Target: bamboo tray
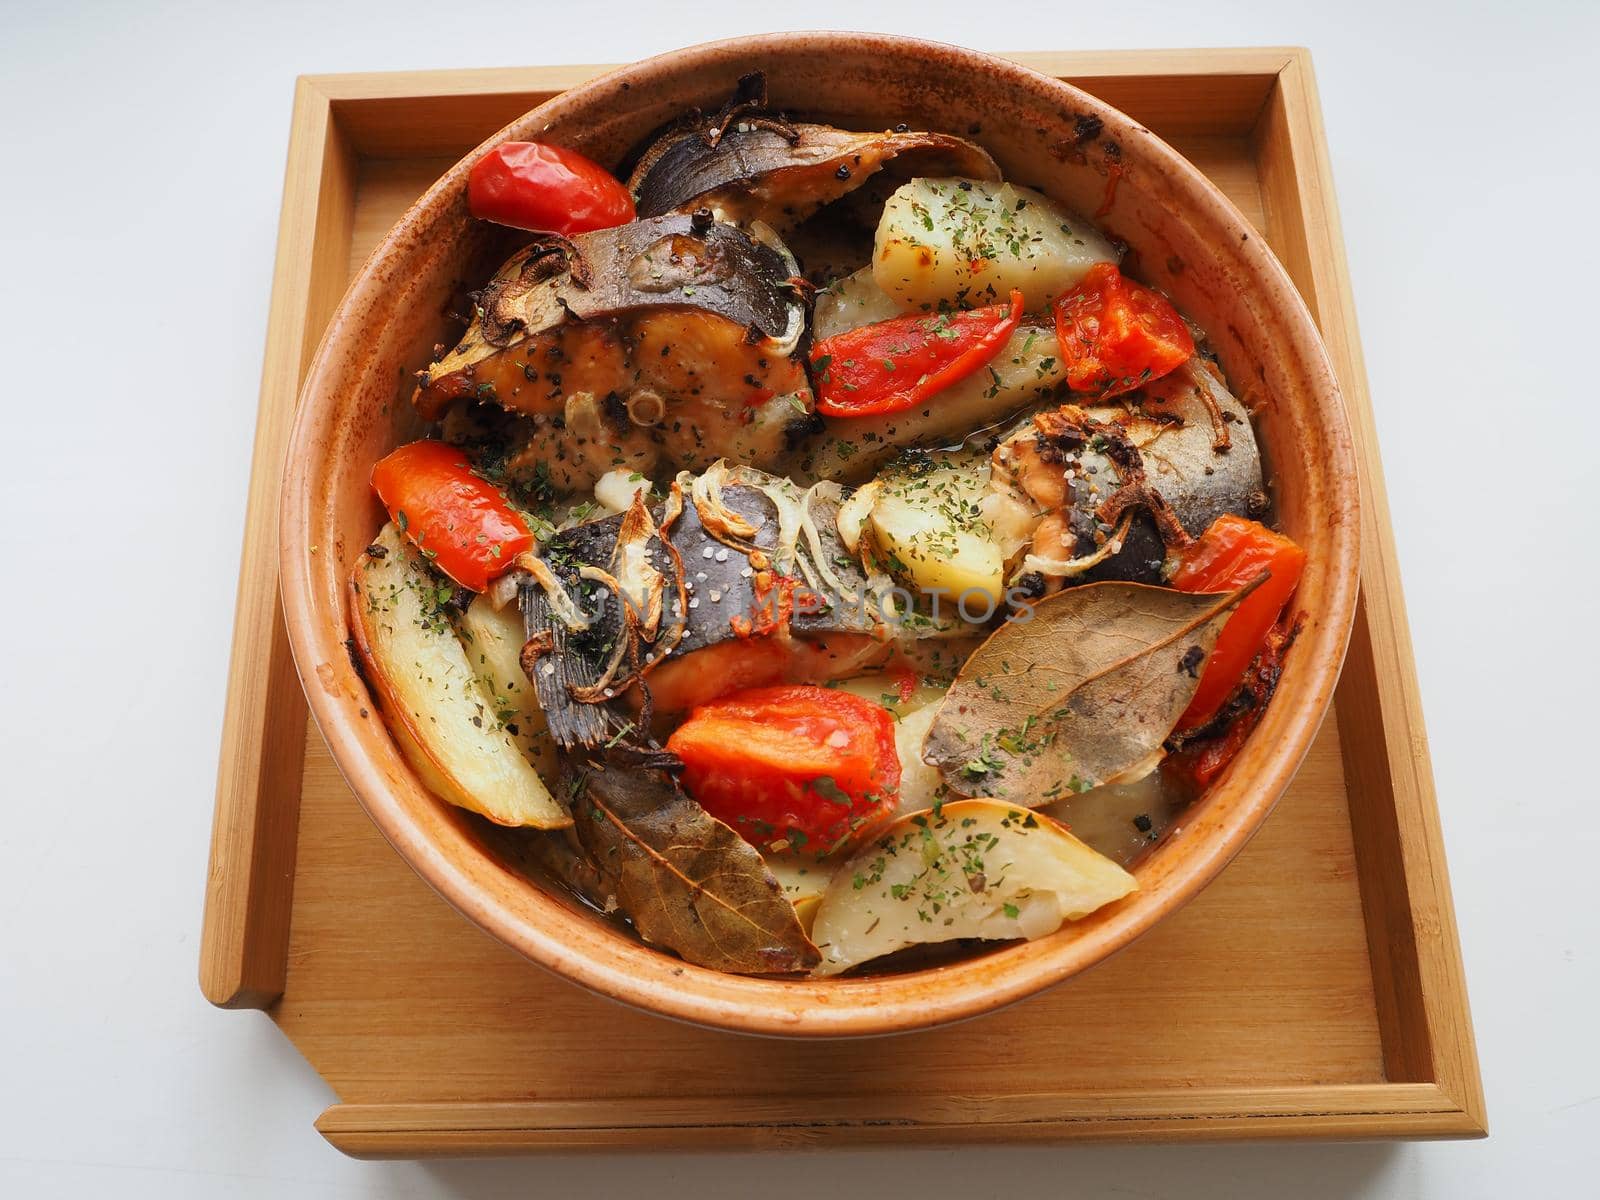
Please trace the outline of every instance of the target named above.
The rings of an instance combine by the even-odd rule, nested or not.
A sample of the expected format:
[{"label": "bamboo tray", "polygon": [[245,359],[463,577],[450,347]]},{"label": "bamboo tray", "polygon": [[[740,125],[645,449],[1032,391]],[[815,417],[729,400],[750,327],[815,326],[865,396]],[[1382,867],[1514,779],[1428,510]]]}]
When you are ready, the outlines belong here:
[{"label": "bamboo tray", "polygon": [[795,1044],[692,1029],[599,1000],[528,963],[457,916],[390,850],[349,793],[306,711],[278,612],[275,523],[281,463],[300,379],[348,279],[399,214],[452,162],[506,121],[602,68],[570,67],[309,77],[297,84],[247,520],[208,884],[200,982],[213,1004],[265,1010],[341,1097],[316,1124],[333,1145],[358,1156],[410,1156],[588,1148],[743,1147],[1075,1140],[1482,1136],[1485,1115],[1409,640],[1311,65],[1303,50],[1017,54],[1020,61],[1078,84],[1151,126],[1208,173],[1270,240],[1317,317],[1343,383],[1365,476],[1363,594],[1335,708],[1289,793],[1249,847],[1195,902],[1115,959],[1044,996],[956,1028],[872,1042]]}]

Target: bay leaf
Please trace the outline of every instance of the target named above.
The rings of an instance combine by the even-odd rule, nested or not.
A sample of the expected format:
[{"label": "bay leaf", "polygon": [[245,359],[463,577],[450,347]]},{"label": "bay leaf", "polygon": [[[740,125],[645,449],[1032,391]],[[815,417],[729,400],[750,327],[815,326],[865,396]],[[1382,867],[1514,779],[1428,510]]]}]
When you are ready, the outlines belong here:
[{"label": "bay leaf", "polygon": [[669,773],[642,766],[585,760],[569,762],[567,783],[577,836],[641,936],[647,941],[674,951],[690,963],[726,972],[759,975],[802,972],[818,964],[821,955],[805,933],[794,908],[754,847],[688,796]]},{"label": "bay leaf", "polygon": [[1104,582],[1067,589],[1036,603],[1028,619],[1015,619],[996,630],[966,662],[942,704],[924,744],[924,759],[939,768],[946,783],[960,795],[1001,798],[1022,805],[1041,805],[1070,794],[1130,779],[1150,764],[1195,693],[1203,665],[1235,605],[1259,583],[1259,579],[1230,594],[1196,594],[1133,583]]}]

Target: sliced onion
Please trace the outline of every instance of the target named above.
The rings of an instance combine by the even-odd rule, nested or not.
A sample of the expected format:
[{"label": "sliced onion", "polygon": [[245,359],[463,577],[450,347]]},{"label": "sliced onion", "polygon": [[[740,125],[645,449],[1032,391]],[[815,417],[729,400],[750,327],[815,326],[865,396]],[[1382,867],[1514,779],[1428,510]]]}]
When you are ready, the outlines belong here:
[{"label": "sliced onion", "polygon": [[851,554],[859,554],[859,549],[866,524],[882,490],[882,480],[874,479],[857,489],[839,507],[836,519],[836,525],[840,538]]},{"label": "sliced onion", "polygon": [[653,640],[659,629],[665,580],[650,560],[649,542],[658,535],[642,493],[635,493],[632,503],[623,518],[612,554],[619,598],[633,609],[638,619],[637,632],[647,640]]},{"label": "sliced onion", "polygon": [[842,496],[842,488],[836,482],[824,480],[815,484],[804,494],[801,504],[801,530],[805,536],[815,570],[820,577],[825,591],[831,589],[832,594],[854,606],[861,600],[854,590],[847,588],[842,580],[832,569],[822,545],[820,535],[811,512],[811,500],[818,496],[837,502]]},{"label": "sliced onion", "polygon": [[802,498],[796,485],[787,478],[773,476],[751,467],[740,465],[729,472],[728,481],[759,489],[772,502],[778,518],[779,530],[776,544],[772,552],[773,563],[782,572],[793,571],[798,557],[798,541],[802,516]]},{"label": "sliced onion", "polygon": [[514,568],[493,580],[484,594],[495,611],[501,611],[510,603],[516,600],[520,586],[527,577],[527,572]]},{"label": "sliced onion", "polygon": [[588,630],[591,624],[542,558],[531,552],[523,552],[514,560],[516,566],[531,576],[545,592],[552,612],[569,630],[576,631]]},{"label": "sliced onion", "polygon": [[722,498],[722,489],[730,469],[725,459],[719,459],[697,477],[690,477],[689,493],[701,523],[713,538],[748,555],[750,547],[745,543],[755,535],[759,527],[728,508]]},{"label": "sliced onion", "polygon": [[[805,330],[806,316],[806,306],[802,303],[792,303],[789,308],[789,321],[784,333],[778,337],[769,339],[772,353],[785,358],[793,355]],[[789,269],[791,279],[800,278],[802,274],[797,260],[775,230],[763,221],[755,219],[745,229],[752,239],[769,247],[779,254]]]},{"label": "sliced onion", "polygon": [[1119,552],[1122,548],[1131,524],[1133,512],[1124,514],[1115,531],[1103,544],[1090,554],[1071,559],[1062,559],[1028,553],[1009,582],[1015,582],[1024,575],[1036,572],[1047,577],[1068,578],[1082,574]]}]

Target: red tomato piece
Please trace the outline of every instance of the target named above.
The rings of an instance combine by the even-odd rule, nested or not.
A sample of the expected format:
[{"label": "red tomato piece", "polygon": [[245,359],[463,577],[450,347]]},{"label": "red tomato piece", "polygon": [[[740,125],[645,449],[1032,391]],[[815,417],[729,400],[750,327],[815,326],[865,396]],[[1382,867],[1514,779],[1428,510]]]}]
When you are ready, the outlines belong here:
[{"label": "red tomato piece", "polygon": [[1023,295],[1014,289],[1007,304],[989,306],[968,311],[904,316],[850,330],[814,344],[811,354],[817,411],[830,417],[851,417],[892,413],[912,408],[983,367],[1000,352],[1021,320]]},{"label": "red tomato piece", "polygon": [[1169,582],[1174,589],[1191,593],[1231,591],[1248,583],[1267,570],[1271,576],[1241,601],[1228,620],[1210,656],[1206,659],[1197,691],[1177,726],[1180,731],[1198,728],[1211,718],[1238,686],[1298,584],[1306,558],[1304,551],[1288,538],[1246,518],[1227,514],[1216,519],[1200,538],[1178,552],[1178,567]]},{"label": "red tomato piece", "polygon": [[558,146],[535,142],[505,142],[489,151],[473,165],[468,180],[469,209],[475,217],[522,229],[567,235],[626,224],[635,218],[635,205],[627,189],[603,167],[577,152]]},{"label": "red tomato piece", "polygon": [[398,448],[373,467],[371,484],[398,527],[436,567],[466,589],[481,593],[491,580],[511,567],[516,556],[531,547],[535,539],[523,520],[494,487],[472,471],[463,453],[440,441],[423,440]]},{"label": "red tomato piece", "polygon": [[895,810],[901,775],[892,716],[883,706],[848,692],[807,685],[786,685],[744,691],[696,708],[667,741],[667,748],[682,760],[685,789],[708,811],[762,850],[787,842],[788,848],[822,856],[868,836]]},{"label": "red tomato piece", "polygon": [[1109,397],[1129,391],[1171,372],[1194,355],[1194,341],[1177,310],[1159,293],[1126,279],[1114,264],[1104,263],[1094,265],[1078,284],[1055,301],[1056,325],[1061,357],[1070,389]]}]

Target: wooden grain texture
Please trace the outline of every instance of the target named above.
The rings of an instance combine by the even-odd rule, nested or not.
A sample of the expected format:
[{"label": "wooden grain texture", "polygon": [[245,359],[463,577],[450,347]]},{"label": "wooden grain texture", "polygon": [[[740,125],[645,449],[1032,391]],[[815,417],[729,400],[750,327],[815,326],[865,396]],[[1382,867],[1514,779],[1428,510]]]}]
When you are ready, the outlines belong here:
[{"label": "wooden grain texture", "polygon": [[277,582],[277,515],[282,463],[300,384],[322,331],[349,279],[344,261],[325,249],[348,240],[355,196],[352,159],[325,96],[302,81],[296,91],[242,549],[233,646],[226,696],[199,973],[203,993],[212,1003],[227,1007],[261,1007],[277,996],[283,985],[306,708],[279,613]]},{"label": "wooden grain texture", "polygon": [[819,1146],[864,1143],[1474,1135],[1483,1132],[1482,1102],[1407,634],[1309,59],[1293,49],[1010,56],[1087,86],[1162,134],[1220,185],[1279,252],[1321,322],[1349,403],[1367,491],[1365,596],[1336,708],[1279,808],[1245,852],[1198,900],[1113,960],[1049,993],[965,1026],[874,1042],[797,1044],[691,1029],[609,1004],[535,968],[449,910],[384,843],[348,791],[303,709],[275,610],[276,475],[297,382],[341,287],[402,210],[460,154],[516,114],[601,67],[313,77],[298,89],[251,497],[207,911],[201,983],[215,1003],[271,1007],[273,1017],[342,1098],[317,1125],[343,1151],[379,1156],[602,1148]]},{"label": "wooden grain texture", "polygon": [[1310,54],[1301,50],[1282,70],[1258,144],[1278,147],[1262,155],[1264,195],[1277,224],[1295,228],[1303,265],[1296,282],[1311,301],[1342,384],[1356,442],[1361,449],[1363,564],[1361,598],[1340,692],[1339,717],[1373,966],[1390,1077],[1432,1081],[1453,1098],[1477,1132],[1487,1132],[1486,1115],[1410,633],[1322,121]]},{"label": "wooden grain texture", "polygon": [[[372,158],[406,158],[447,155],[453,160],[490,133],[549,98],[608,69],[597,64],[527,68],[322,75],[309,77],[306,82],[329,100],[355,153]],[[1022,52],[1001,55],[1082,87],[1168,137],[1196,134],[1248,134],[1272,92],[1277,75],[1294,57],[1294,50],[1269,48],[1197,51],[1103,52]]]},{"label": "wooden grain texture", "polygon": [[[602,1001],[536,968],[453,913],[384,843],[348,791],[315,731],[308,743],[288,985],[274,1017],[344,1101],[443,1101],[463,1095],[509,1099],[533,1087],[541,1099],[716,1097],[734,1104],[770,1103],[796,1091],[815,1096],[962,1096],[970,1093],[1116,1091],[1135,1078],[1145,1086],[1359,1083],[1383,1080],[1381,1041],[1376,1022],[1335,727],[1329,722],[1286,799],[1244,854],[1193,904],[1116,957],[1063,987],[992,1016],[954,1027],[874,1042],[809,1043],[742,1038],[677,1024]],[[707,1071],[696,1065],[736,1052],[737,1072]]]},{"label": "wooden grain texture", "polygon": [[[1377,1136],[1452,1137],[1453,1104],[1432,1084],[1300,1087],[1196,1088],[1177,1090],[1124,1089],[1117,1094],[1115,1115],[1095,1093],[1015,1095],[970,1094],[921,1102],[867,1096],[826,1102],[826,1118],[818,1118],[819,1101],[809,1097],[776,1104],[741,1105],[736,1114],[717,1104],[632,1102],[627,1108],[628,1125],[615,1126],[617,1105],[557,1102],[338,1104],[325,1111],[316,1126],[339,1150],[364,1158],[504,1154],[529,1150],[668,1150],[807,1149],[867,1145],[1022,1144],[1071,1140],[1180,1142],[1305,1138],[1309,1127],[1328,1140],[1353,1140]],[[1181,1123],[1172,1120],[1174,1110],[1186,1113]]]}]

